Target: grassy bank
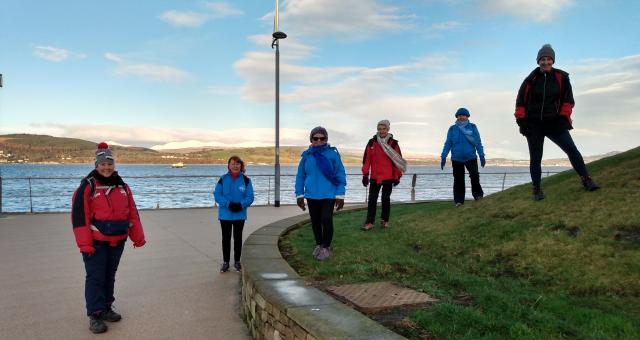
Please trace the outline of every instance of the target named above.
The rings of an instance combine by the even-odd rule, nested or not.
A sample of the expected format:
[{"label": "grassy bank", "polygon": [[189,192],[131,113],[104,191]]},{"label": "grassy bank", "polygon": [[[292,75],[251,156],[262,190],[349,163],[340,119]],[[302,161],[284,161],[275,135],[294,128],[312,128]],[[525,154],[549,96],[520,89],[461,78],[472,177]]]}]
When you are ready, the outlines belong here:
[{"label": "grassy bank", "polygon": [[296,230],[281,242],[281,248],[294,268],[309,280],[320,286],[358,282],[391,281],[423,291],[440,299],[440,303],[407,311],[404,320],[387,324],[410,338],[545,338],[638,339],[640,332],[640,164],[640,147],[627,152],[589,164],[589,169],[603,189],[590,193],[584,192],[575,173],[570,171],[547,178],[542,182],[547,199],[539,202],[531,201],[530,185],[515,187],[477,202],[468,202],[464,207],[456,208],[450,203],[416,204],[393,206],[390,230],[377,229],[366,233],[359,230],[365,217],[364,211],[336,215],[332,260],[320,264],[309,255],[315,243],[309,226]]}]

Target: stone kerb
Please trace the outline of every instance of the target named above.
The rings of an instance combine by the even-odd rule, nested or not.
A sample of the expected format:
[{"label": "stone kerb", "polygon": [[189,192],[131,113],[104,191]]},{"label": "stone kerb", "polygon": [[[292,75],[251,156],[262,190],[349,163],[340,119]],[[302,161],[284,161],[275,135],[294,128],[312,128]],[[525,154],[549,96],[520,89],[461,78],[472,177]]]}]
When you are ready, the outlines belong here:
[{"label": "stone kerb", "polygon": [[290,339],[295,340],[332,339],[405,339],[319,290],[306,285],[304,281],[281,256],[278,246],[279,237],[291,229],[309,222],[308,215],[304,214],[278,221],[263,227],[250,235],[244,243],[242,261],[243,265],[242,286],[242,317],[247,324],[254,339]]}]

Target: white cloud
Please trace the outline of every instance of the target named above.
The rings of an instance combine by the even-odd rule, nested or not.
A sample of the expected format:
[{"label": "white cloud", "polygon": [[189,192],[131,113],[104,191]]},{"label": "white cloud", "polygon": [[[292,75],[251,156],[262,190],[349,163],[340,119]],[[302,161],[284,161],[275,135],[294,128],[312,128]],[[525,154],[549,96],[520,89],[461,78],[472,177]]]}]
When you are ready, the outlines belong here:
[{"label": "white cloud", "polygon": [[[330,35],[338,39],[361,38],[379,31],[395,31],[407,29],[412,26],[409,22],[412,16],[400,14],[400,10],[396,7],[384,4],[378,0],[285,0],[280,11],[280,30],[287,32],[287,30],[294,31],[300,35]],[[273,22],[274,13],[270,12],[263,17],[263,21]]]},{"label": "white cloud", "polygon": [[186,11],[168,10],[163,13],[160,17],[162,20],[174,26],[181,27],[199,27],[205,23],[209,19],[207,15],[191,11]]},{"label": "white cloud", "polygon": [[481,5],[488,11],[492,13],[500,13],[537,22],[545,22],[552,21],[568,8],[574,4],[574,0],[490,0],[486,1],[480,1]]},{"label": "white cloud", "polygon": [[57,47],[49,46],[34,46],[34,55],[41,58],[49,61],[58,62],[64,61],[71,58],[83,59],[87,55],[80,53],[76,53],[69,50]]},{"label": "white cloud", "polygon": [[[108,144],[141,146],[150,147],[157,150],[190,147],[217,146],[222,147],[242,147],[273,146],[275,133],[274,128],[236,128],[219,130],[199,128],[153,128],[103,124],[99,125],[87,124],[72,125],[68,124],[43,123],[30,125],[27,129],[12,129],[5,127],[0,128],[0,134],[20,133],[42,134],[61,137],[74,138],[97,142],[108,139]],[[281,146],[298,145],[307,145],[309,131],[305,129],[280,128]]]},{"label": "white cloud", "polygon": [[210,2],[203,4],[204,10],[200,11],[190,11],[168,10],[164,12],[160,15],[160,19],[176,27],[187,27],[192,28],[199,27],[206,23],[208,20],[232,16],[239,16],[244,14],[242,11],[234,7],[230,4],[226,2]]},{"label": "white cloud", "polygon": [[244,12],[234,7],[230,4],[226,2],[210,2],[205,4],[205,8],[206,7],[212,10],[212,16],[217,18],[220,17],[235,16],[239,16],[244,14]]},{"label": "white cloud", "polygon": [[137,63],[132,63],[126,60],[122,57],[113,53],[108,52],[103,55],[108,60],[112,61],[117,64],[114,70],[115,74],[125,76],[133,76],[142,78],[147,80],[158,81],[170,81],[179,82],[188,80],[192,78],[190,74],[177,68],[170,66],[157,64]]},{"label": "white cloud", "polygon": [[[528,155],[526,142],[519,132],[513,116],[515,98],[519,85],[526,74],[497,78],[492,73],[456,71],[458,56],[452,53],[446,55],[431,55],[402,64],[377,67],[328,67],[305,66],[308,61],[302,57],[281,62],[281,114],[309,126],[321,124],[331,130],[333,143],[345,148],[357,148],[375,132],[375,123],[382,118],[390,119],[395,134],[401,141],[404,151],[439,154],[448,127],[454,122],[453,112],[462,105],[472,111],[472,120],[479,125],[488,157],[498,157],[526,159]],[[622,129],[607,124],[614,117],[620,117],[623,111],[625,120],[636,121],[640,120],[640,87],[640,55],[616,59],[585,61],[568,66],[577,103],[574,113],[574,138],[583,154],[590,155],[629,148],[638,144],[636,134],[630,125]],[[233,66],[244,81],[243,94],[249,100],[267,103],[273,101],[273,52],[249,52]],[[545,150],[545,157],[552,158],[565,156],[552,142]]]}]

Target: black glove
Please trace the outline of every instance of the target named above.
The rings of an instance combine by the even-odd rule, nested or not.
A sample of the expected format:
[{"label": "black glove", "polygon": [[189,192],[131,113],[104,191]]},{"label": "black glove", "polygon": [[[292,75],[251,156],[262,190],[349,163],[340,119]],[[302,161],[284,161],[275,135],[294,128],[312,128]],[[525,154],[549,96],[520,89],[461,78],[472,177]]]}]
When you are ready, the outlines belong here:
[{"label": "black glove", "polygon": [[241,204],[237,202],[233,202],[229,203],[228,209],[232,212],[239,212],[243,209]]},{"label": "black glove", "polygon": [[393,181],[393,186],[396,187],[400,182],[399,178],[398,180]]},{"label": "black glove", "polygon": [[296,204],[304,211],[306,210],[305,201],[304,202],[304,197],[301,197],[297,198]]},{"label": "black glove", "polygon": [[343,208],[344,204],[344,199],[337,199],[336,198],[335,203],[336,210],[341,210]]},{"label": "black glove", "polygon": [[363,175],[362,182],[363,186],[366,187],[369,185],[369,177],[367,175]]}]

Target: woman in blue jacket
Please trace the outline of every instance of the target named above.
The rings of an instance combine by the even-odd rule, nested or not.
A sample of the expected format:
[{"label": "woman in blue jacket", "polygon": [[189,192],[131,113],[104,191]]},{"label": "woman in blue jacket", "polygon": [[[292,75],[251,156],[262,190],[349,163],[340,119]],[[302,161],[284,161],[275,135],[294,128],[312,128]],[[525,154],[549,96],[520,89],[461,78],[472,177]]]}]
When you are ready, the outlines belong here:
[{"label": "woman in blue jacket", "polygon": [[214,198],[219,207],[218,212],[218,218],[221,224],[222,234],[223,263],[220,270],[221,274],[229,270],[231,237],[233,231],[234,247],[234,266],[237,271],[241,271],[241,262],[240,264],[242,241],[242,233],[245,221],[247,217],[247,208],[253,203],[254,195],[251,180],[244,174],[245,170],[245,163],[237,156],[231,156],[228,161],[228,173],[224,174],[219,180],[214,191]]},{"label": "woman in blue jacket", "polygon": [[480,158],[481,167],[485,167],[485,156],[479,132],[475,124],[468,121],[470,114],[466,108],[459,108],[455,114],[456,120],[455,124],[449,128],[442,152],[441,157],[441,169],[444,169],[449,151],[451,151],[451,156],[454,180],[453,193],[456,206],[461,206],[465,200],[465,179],[464,181],[465,167],[468,170],[471,181],[472,189],[472,194],[475,200],[481,199],[484,194],[480,184],[476,152]]},{"label": "woman in blue jacket", "polygon": [[337,149],[327,144],[328,134],[325,128],[319,126],[313,129],[310,134],[310,147],[302,153],[296,176],[295,192],[297,199],[297,204],[302,210],[306,210],[305,203],[306,198],[309,210],[316,246],[312,254],[317,260],[322,261],[328,259],[331,254],[330,250],[333,234],[333,215],[334,207],[339,210],[343,208],[346,183],[346,176],[344,167]]}]

